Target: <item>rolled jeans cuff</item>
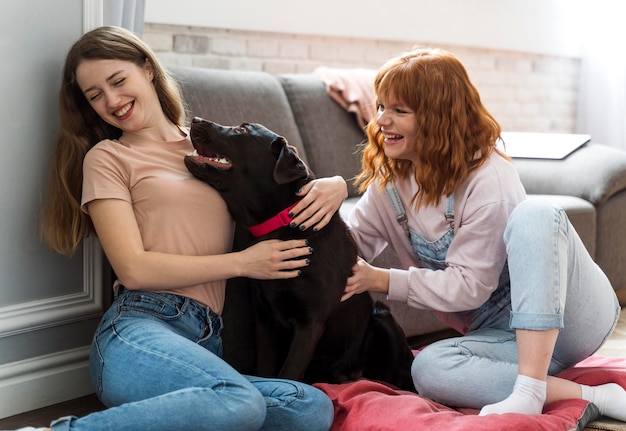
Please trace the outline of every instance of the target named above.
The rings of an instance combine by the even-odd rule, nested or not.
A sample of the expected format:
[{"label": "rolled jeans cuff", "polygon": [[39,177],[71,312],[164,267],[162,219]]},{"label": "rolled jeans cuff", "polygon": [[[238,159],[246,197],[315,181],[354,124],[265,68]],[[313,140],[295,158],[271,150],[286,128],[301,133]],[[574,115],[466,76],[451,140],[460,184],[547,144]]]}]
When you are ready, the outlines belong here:
[{"label": "rolled jeans cuff", "polygon": [[535,330],[543,330],[562,329],[564,326],[564,318],[563,313],[552,313],[548,314],[532,313],[527,313],[513,312],[510,313],[510,327],[514,329]]},{"label": "rolled jeans cuff", "polygon": [[70,426],[73,421],[77,419],[79,419],[75,416],[64,416],[52,421],[50,426],[48,427],[50,428],[54,431],[63,431],[70,430]]}]

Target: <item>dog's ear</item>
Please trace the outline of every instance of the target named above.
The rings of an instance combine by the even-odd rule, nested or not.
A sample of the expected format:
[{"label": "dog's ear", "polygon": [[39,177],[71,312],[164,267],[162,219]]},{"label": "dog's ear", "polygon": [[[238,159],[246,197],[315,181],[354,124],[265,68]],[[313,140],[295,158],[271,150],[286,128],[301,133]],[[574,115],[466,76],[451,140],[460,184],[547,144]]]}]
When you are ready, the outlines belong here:
[{"label": "dog's ear", "polygon": [[276,164],[273,173],[273,177],[277,184],[286,184],[294,181],[298,179],[308,178],[309,174],[309,170],[303,161],[298,156],[295,148],[287,144],[287,142],[284,138],[280,136],[272,142],[271,147],[274,154],[278,154]]}]

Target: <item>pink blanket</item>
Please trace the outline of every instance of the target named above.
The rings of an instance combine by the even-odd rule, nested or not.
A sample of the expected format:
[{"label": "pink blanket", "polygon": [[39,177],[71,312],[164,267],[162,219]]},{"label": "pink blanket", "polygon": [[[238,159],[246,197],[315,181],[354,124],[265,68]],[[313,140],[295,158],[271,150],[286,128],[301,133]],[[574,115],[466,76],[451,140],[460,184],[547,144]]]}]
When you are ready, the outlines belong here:
[{"label": "pink blanket", "polygon": [[319,67],[313,72],[318,75],[325,84],[328,94],[341,106],[349,112],[353,112],[360,127],[364,127],[372,118],[375,113],[374,101],[375,97],[374,89],[373,85],[376,74],[376,70],[359,68],[349,69]]},{"label": "pink blanket", "polygon": [[[334,403],[335,417],[331,431],[414,431],[421,430],[472,431],[478,430],[485,431],[507,430],[524,431],[583,430],[586,424],[596,418],[597,410],[584,400],[564,400],[546,405],[542,415],[526,415],[514,414],[477,416],[478,411],[469,409],[452,409],[410,392],[394,389],[382,384],[366,380],[337,385],[329,384],[318,384],[314,385],[326,393]],[[559,374],[559,376],[579,383],[593,385],[614,382],[626,388],[626,358],[610,358],[599,356],[594,356]]]}]

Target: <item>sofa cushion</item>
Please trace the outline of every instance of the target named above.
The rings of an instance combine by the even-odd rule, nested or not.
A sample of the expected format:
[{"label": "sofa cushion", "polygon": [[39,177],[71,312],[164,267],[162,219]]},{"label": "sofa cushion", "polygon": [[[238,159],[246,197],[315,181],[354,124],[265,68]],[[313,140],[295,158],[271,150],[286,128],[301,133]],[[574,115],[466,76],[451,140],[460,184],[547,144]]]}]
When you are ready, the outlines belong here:
[{"label": "sofa cushion", "polygon": [[215,70],[211,69],[174,67],[169,70],[182,87],[183,95],[191,117],[198,116],[226,126],[240,124],[244,122],[261,124],[286,138],[289,143],[297,148],[300,157],[308,163],[308,156],[305,149],[288,100],[277,78],[269,73],[253,71]]},{"label": "sofa cushion", "polygon": [[566,195],[579,197],[599,206],[614,194],[626,188],[626,152],[606,145],[588,143],[563,159],[556,160],[544,159],[513,159],[514,164],[526,189],[527,193],[532,194]]},{"label": "sofa cushion", "polygon": [[340,175],[348,182],[349,195],[354,197],[357,193],[351,181],[360,170],[360,156],[356,154],[360,144],[365,141],[365,133],[358,125],[356,118],[353,113],[348,112],[329,96],[323,83],[317,75],[311,74],[284,74],[278,76],[289,101],[304,144],[307,149],[309,165],[317,177]]},{"label": "sofa cushion", "polygon": [[626,264],[626,247],[624,247],[624,240],[626,237],[626,190],[615,194],[600,206],[596,208],[597,216],[597,228],[596,251],[595,258],[597,263],[604,271],[607,275],[618,295],[622,304],[626,306]]}]

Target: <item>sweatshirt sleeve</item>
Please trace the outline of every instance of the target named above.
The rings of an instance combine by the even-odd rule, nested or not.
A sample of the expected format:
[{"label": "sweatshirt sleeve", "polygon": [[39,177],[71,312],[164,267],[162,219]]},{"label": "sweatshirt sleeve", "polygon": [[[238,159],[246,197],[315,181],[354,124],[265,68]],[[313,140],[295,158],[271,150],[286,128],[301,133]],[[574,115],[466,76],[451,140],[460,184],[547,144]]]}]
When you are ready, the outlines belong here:
[{"label": "sweatshirt sleeve", "polygon": [[[452,313],[473,310],[483,305],[498,286],[500,274],[506,262],[506,251],[503,236],[509,215],[515,206],[525,198],[525,192],[511,163],[499,158],[495,162],[484,165],[455,190],[455,233],[446,255],[446,266],[444,270],[434,270],[422,267],[402,229],[397,223],[390,203],[384,192],[377,189],[366,192],[369,198],[363,205],[358,204],[349,218],[349,225],[366,260],[377,253],[381,244],[389,244],[400,261],[400,267],[390,269],[389,299],[402,302],[419,309],[428,309],[446,313]],[[412,215],[413,219],[432,217],[433,212],[421,209]],[[419,228],[412,226],[418,233],[426,238],[436,238],[444,232],[420,232]],[[403,200],[409,202],[412,196],[405,194]]]},{"label": "sweatshirt sleeve", "polygon": [[378,191],[373,188],[378,186],[374,185],[368,188],[351,211],[348,216],[346,221],[351,233],[354,238],[358,248],[360,256],[366,261],[370,262],[387,248],[389,234],[385,227],[385,223],[386,217],[384,213],[384,209],[376,197]]}]

